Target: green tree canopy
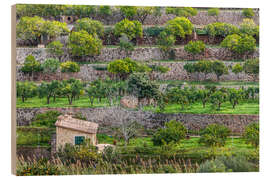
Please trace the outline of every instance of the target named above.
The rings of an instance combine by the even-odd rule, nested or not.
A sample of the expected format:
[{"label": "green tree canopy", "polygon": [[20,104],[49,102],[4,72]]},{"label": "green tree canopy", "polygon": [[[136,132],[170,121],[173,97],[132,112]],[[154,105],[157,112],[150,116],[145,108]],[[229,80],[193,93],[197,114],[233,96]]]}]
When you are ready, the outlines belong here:
[{"label": "green tree canopy", "polygon": [[122,34],[126,34],[130,40],[131,40],[137,37],[142,37],[143,35],[142,24],[138,21],[131,21],[127,19],[125,19],[115,24],[114,33],[117,36],[121,36]]},{"label": "green tree canopy", "polygon": [[36,95],[37,91],[37,85],[35,83],[26,81],[24,82],[16,82],[16,91],[17,97],[21,97],[21,99],[23,103],[25,102],[27,98],[34,97]]},{"label": "green tree canopy", "polygon": [[92,56],[100,54],[102,47],[102,42],[98,37],[96,34],[92,35],[83,30],[82,30],[78,32],[72,32],[69,37],[68,46],[68,47],[70,50],[72,55],[75,56],[88,56],[86,55]]},{"label": "green tree canopy", "polygon": [[148,72],[152,70],[147,66],[131,59],[130,58],[126,58],[124,59],[115,60],[109,63],[108,67],[108,71],[114,74],[116,74],[118,75],[120,79],[126,79],[131,73],[138,72]]},{"label": "green tree canopy", "polygon": [[102,37],[104,33],[104,28],[103,24],[99,21],[90,19],[91,18],[81,18],[83,19],[78,19],[75,24],[74,26],[75,30],[75,31],[79,31],[83,30],[87,32],[88,32],[88,34],[92,35],[96,34],[100,37]]}]

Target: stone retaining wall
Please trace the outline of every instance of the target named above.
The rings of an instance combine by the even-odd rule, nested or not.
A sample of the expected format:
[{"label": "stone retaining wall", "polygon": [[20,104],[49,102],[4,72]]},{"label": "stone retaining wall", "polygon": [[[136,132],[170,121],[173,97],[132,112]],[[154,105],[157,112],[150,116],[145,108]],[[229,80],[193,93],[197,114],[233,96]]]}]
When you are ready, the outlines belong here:
[{"label": "stone retaining wall", "polygon": [[[195,58],[185,51],[184,47],[174,48],[173,50],[173,54],[165,56],[163,52],[157,47],[139,47],[134,50],[131,54],[130,58],[140,61],[159,60],[169,59],[192,60]],[[29,55],[33,55],[38,61],[42,62],[51,56],[46,52],[46,48],[16,48],[16,64],[23,64],[25,59]],[[108,62],[117,59],[122,59],[126,57],[126,53],[118,48],[103,48],[100,55],[92,57],[87,57],[82,61],[91,62]],[[210,47],[206,49],[205,54],[197,55],[196,54],[195,59],[212,59],[227,60],[240,59],[240,57],[235,55],[225,48]],[[255,58],[259,57],[259,49],[256,49],[256,51],[244,58]],[[72,59],[71,57],[67,55],[61,59],[64,61]]]},{"label": "stone retaining wall", "polygon": [[[136,111],[129,111],[129,118],[134,119],[143,126],[148,129],[155,129],[164,126],[164,123],[170,120],[176,120],[181,122],[190,130],[198,131],[200,129],[205,127],[210,124],[215,123],[222,124],[230,128],[233,133],[238,134],[242,133],[245,126],[252,122],[259,122],[259,115],[241,115],[219,114],[159,114],[150,112]],[[114,115],[122,112],[122,110],[117,109],[114,107],[107,108],[17,108],[17,126],[23,126],[31,124],[31,122],[36,114],[48,111],[49,110],[57,110],[63,113],[69,113],[67,112],[76,113],[82,113],[83,117],[84,115],[88,121],[95,122],[99,124],[99,132],[105,133],[109,133],[112,127],[116,127],[120,125],[121,121]]]},{"label": "stone retaining wall", "polygon": [[[70,79],[71,77],[85,81],[92,81],[100,78],[103,79],[111,74],[106,71],[99,71],[92,68],[95,66],[104,66],[102,65],[90,64],[80,65],[80,72],[76,73],[62,73],[58,72],[53,74],[49,74],[39,73],[34,76],[34,81],[43,81]],[[190,75],[185,71],[183,67],[187,62],[156,62],[150,64],[156,64],[169,67],[171,70],[166,73],[154,73],[150,76],[154,79],[159,80],[204,80],[204,74],[200,73],[198,74],[194,73]],[[220,79],[222,81],[232,81],[236,80],[249,81],[254,81],[253,77],[244,73],[241,73],[237,75],[232,72],[229,67],[229,74],[221,76]],[[16,77],[17,81],[21,81],[30,80],[30,76],[21,72],[20,69],[21,66],[17,66]],[[212,73],[207,75],[207,79],[217,80],[216,74]],[[237,62],[224,62],[228,67],[230,66],[232,67]]]},{"label": "stone retaining wall", "polygon": [[[240,10],[235,10],[231,11],[225,10],[220,10],[220,12],[218,16],[218,21],[223,22],[230,23],[235,25],[239,25],[245,17],[242,15],[242,11]],[[165,8],[163,7],[161,11],[162,12],[161,16],[157,16],[151,15],[146,18],[144,22],[144,25],[161,25],[174,18],[175,18],[175,15],[167,14],[165,12]],[[216,18],[212,16],[208,16],[208,12],[206,11],[198,11],[198,13],[196,16],[190,17],[189,18],[192,23],[198,25],[206,25],[210,23],[216,22],[217,20]],[[113,25],[122,20],[122,17],[119,11],[120,10],[113,10],[111,16],[103,18],[100,16],[91,17],[102,22],[106,25]],[[260,13],[256,12],[254,17],[253,18],[254,22],[259,25],[259,14]]]}]

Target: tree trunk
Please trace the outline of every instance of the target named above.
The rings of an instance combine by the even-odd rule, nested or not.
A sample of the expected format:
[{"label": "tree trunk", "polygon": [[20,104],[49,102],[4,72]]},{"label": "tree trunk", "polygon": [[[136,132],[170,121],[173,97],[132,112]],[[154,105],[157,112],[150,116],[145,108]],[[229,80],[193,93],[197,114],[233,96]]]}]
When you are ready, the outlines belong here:
[{"label": "tree trunk", "polygon": [[50,97],[48,95],[47,100],[47,104],[50,104]]}]

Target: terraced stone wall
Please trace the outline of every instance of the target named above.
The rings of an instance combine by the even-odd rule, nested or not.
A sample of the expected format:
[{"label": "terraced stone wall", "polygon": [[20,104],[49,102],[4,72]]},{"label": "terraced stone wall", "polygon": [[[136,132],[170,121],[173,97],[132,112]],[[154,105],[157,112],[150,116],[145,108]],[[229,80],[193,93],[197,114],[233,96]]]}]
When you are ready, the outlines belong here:
[{"label": "terraced stone wall", "polygon": [[[252,122],[259,122],[259,115],[241,115],[219,114],[163,114],[159,114],[150,112],[134,111],[129,111],[129,117],[135,120],[146,128],[149,129],[155,129],[164,126],[165,122],[172,120],[176,120],[181,122],[190,130],[197,131],[205,127],[210,124],[215,123],[222,124],[230,128],[234,134],[240,134],[244,131],[245,126]],[[117,109],[114,106],[109,108],[41,108],[17,108],[17,125],[20,126],[30,125],[35,115],[39,113],[45,112],[49,110],[57,110],[63,113],[81,113],[89,121],[94,122],[99,124],[99,132],[106,133],[110,133],[112,127],[117,127],[121,124],[120,120],[116,118],[114,114],[120,113],[121,110]]]}]

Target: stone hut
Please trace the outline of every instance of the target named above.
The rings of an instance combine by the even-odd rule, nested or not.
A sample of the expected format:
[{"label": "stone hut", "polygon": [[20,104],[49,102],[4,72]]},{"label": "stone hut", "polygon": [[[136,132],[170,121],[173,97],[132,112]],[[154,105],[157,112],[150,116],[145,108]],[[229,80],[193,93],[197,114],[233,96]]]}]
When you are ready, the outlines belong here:
[{"label": "stone hut", "polygon": [[59,149],[59,147],[63,146],[67,143],[75,145],[79,145],[80,144],[86,139],[90,139],[90,143],[95,146],[97,143],[96,135],[98,127],[98,124],[96,123],[91,122],[83,120],[76,119],[74,118],[70,115],[62,115],[58,117],[58,119],[55,124],[56,128],[56,149]]}]

